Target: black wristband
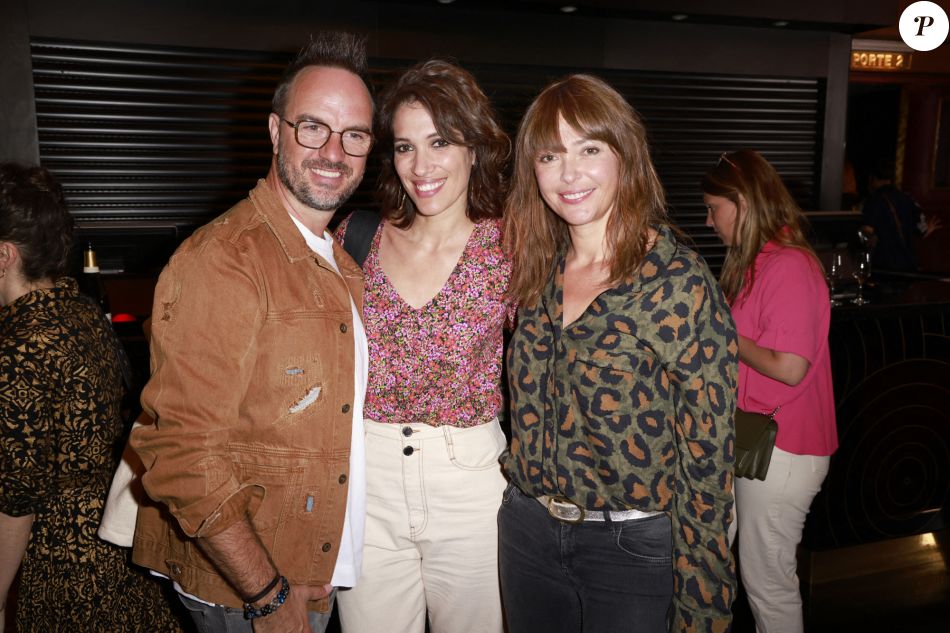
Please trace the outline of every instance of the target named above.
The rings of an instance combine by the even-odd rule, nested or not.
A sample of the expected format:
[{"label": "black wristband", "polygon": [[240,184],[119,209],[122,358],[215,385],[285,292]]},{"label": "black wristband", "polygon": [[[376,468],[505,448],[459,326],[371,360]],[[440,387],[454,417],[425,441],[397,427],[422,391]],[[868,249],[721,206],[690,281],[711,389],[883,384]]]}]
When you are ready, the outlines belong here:
[{"label": "black wristband", "polygon": [[290,584],[284,576],[279,576],[281,588],[271,602],[259,608],[259,609],[248,603],[244,603],[244,619],[249,620],[260,617],[265,617],[271,614],[280,608],[286,601],[290,591]]},{"label": "black wristband", "polygon": [[258,593],[251,597],[243,598],[243,602],[247,604],[252,604],[264,598],[277,586],[280,581],[281,576],[279,572],[278,572],[273,579],[269,582],[267,586]]}]

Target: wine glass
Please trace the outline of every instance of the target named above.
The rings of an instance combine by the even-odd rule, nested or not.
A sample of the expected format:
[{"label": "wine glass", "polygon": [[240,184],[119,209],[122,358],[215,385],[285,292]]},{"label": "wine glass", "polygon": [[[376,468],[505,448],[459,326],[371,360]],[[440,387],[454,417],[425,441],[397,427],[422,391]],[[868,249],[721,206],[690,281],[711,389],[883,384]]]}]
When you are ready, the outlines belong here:
[{"label": "wine glass", "polygon": [[864,250],[858,256],[853,275],[858,285],[858,291],[857,296],[853,301],[854,304],[860,306],[871,302],[864,297],[864,287],[871,275],[871,267],[870,252]]},{"label": "wine glass", "polygon": [[835,297],[836,292],[843,273],[843,254],[836,252],[832,254],[830,266],[826,279],[828,284],[831,303],[833,307],[839,306],[843,303],[839,299]]}]

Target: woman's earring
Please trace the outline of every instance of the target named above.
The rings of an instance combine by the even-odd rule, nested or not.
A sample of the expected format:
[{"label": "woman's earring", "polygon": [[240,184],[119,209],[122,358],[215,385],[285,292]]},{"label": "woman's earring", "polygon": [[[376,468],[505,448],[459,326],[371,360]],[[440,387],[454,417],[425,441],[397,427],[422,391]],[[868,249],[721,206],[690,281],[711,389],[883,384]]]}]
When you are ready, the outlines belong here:
[{"label": "woman's earring", "polygon": [[402,188],[399,202],[398,209],[403,209],[405,205],[406,197],[406,193],[404,189],[403,190]]}]

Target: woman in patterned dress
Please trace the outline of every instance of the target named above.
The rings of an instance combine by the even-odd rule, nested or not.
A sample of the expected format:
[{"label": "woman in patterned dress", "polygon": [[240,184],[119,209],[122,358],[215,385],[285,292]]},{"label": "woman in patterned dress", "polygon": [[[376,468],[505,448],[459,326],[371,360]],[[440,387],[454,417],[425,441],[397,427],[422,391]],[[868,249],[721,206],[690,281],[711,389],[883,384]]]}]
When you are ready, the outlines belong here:
[{"label": "woman in patterned dress", "polygon": [[670,227],[661,186],[650,159],[644,126],[630,104],[600,78],[575,74],[546,87],[529,108],[518,131],[513,181],[506,211],[505,239],[513,260],[512,292],[519,302],[517,324],[507,355],[513,438],[503,465],[511,480],[499,512],[500,572],[509,633],[597,633],[728,630],[735,584],[734,569],[726,538],[732,504],[733,428],[737,341],[725,298],[700,256],[680,244]]},{"label": "woman in patterned dress", "polygon": [[0,163],[0,434],[0,609],[4,609],[12,580],[22,564],[15,618],[17,632],[179,631],[157,584],[128,565],[126,550],[101,541],[96,534],[123,431],[119,408],[123,392],[122,362],[112,328],[95,303],[80,296],[75,281],[62,276],[67,267],[74,227],[59,186],[45,169]]},{"label": "woman in patterned dress", "polygon": [[[497,571],[497,512],[505,482],[497,459],[506,442],[497,417],[502,406],[501,377],[503,328],[512,315],[506,295],[511,266],[501,249],[500,222],[504,192],[503,170],[510,142],[497,124],[490,103],[469,72],[442,60],[417,65],[398,78],[385,96],[380,110],[381,143],[387,148],[381,179],[383,216],[365,261],[364,321],[369,345],[369,381],[365,406],[367,485],[367,524],[362,573],[355,589],[338,592],[342,626],[347,633],[423,633],[428,618],[432,633],[501,633],[502,620]],[[338,228],[338,236],[345,234],[349,220]]]},{"label": "woman in patterned dress", "polygon": [[757,152],[748,149],[725,153],[702,181],[708,224],[729,248],[720,278],[739,332],[739,407],[745,411],[773,413],[779,429],[765,481],[738,478],[735,488],[740,569],[758,633],[800,633],[803,629],[802,601],[798,584],[796,551],[810,506],[828,471],[831,455],[838,446],[828,336],[830,324],[830,300],[821,265],[803,233],[801,212],[771,164]]}]

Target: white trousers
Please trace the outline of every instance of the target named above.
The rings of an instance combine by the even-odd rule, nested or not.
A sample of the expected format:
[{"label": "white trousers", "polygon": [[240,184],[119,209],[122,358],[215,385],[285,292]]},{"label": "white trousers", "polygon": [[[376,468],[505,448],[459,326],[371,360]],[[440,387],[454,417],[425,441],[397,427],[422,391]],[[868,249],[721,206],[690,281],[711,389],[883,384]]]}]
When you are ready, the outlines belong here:
[{"label": "white trousers", "polygon": [[767,477],[764,481],[736,478],[736,507],[738,528],[740,573],[755,621],[757,633],[801,633],[803,629],[802,601],[797,570],[796,548],[800,542],[806,517],[813,499],[820,489],[829,467],[830,457],[791,454],[776,447],[773,452]]},{"label": "white trousers", "polygon": [[366,421],[367,517],[362,572],[356,588],[336,592],[344,633],[424,633],[427,611],[432,633],[501,633],[503,627],[497,561],[497,514],[506,484],[498,459],[507,442],[497,420],[474,428],[434,427],[422,424],[398,425]]}]

